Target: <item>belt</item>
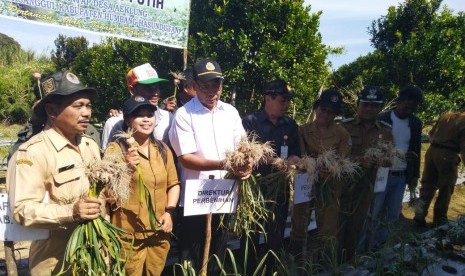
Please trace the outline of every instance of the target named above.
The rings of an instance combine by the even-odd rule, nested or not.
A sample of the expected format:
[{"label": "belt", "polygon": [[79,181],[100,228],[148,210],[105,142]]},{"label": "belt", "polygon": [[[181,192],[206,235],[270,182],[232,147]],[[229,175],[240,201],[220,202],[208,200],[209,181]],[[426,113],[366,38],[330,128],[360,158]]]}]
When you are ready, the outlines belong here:
[{"label": "belt", "polygon": [[438,144],[434,142],[430,145],[435,148],[446,149],[450,150],[454,152],[459,153],[459,152],[458,148],[451,146],[449,146]]},{"label": "belt", "polygon": [[392,171],[388,172],[391,174],[389,175],[401,177],[406,175],[406,170],[402,170],[404,171]]}]

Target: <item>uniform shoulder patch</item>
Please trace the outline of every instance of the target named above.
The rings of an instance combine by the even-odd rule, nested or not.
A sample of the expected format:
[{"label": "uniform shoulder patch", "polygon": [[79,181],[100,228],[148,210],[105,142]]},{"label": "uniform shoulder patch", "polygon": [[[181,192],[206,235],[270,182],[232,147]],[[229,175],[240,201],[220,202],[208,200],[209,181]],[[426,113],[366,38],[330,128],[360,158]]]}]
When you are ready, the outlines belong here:
[{"label": "uniform shoulder patch", "polygon": [[340,120],[340,123],[348,123],[354,121],[354,118],[348,118]]},{"label": "uniform shoulder patch", "polygon": [[390,128],[392,128],[392,125],[384,121],[379,121],[380,124]]},{"label": "uniform shoulder patch", "polygon": [[25,164],[26,165],[32,166],[33,164],[34,163],[30,160],[26,159],[17,159],[16,162],[17,165]]}]

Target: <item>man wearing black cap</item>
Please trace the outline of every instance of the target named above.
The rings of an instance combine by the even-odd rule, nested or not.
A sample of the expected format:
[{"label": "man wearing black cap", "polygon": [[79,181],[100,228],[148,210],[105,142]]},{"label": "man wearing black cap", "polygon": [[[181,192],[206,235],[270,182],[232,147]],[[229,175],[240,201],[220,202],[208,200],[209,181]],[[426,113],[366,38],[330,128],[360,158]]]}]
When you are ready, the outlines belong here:
[{"label": "man wearing black cap", "polygon": [[16,222],[26,227],[47,229],[51,232],[47,240],[33,241],[30,248],[29,265],[32,275],[44,275],[57,274],[62,265],[66,244],[77,223],[97,218],[101,213],[104,205],[99,200],[85,196],[89,187],[89,181],[84,172],[84,164],[96,159],[100,159],[100,153],[99,148],[95,141],[83,134],[90,122],[91,112],[91,97],[97,93],[93,88],[85,88],[74,74],[68,71],[53,74],[42,78],[41,86],[44,97],[34,107],[34,112],[46,118],[45,128],[39,133],[20,146],[11,159],[8,166],[7,183],[10,201],[10,206]]},{"label": "man wearing black cap", "polygon": [[[362,89],[358,96],[357,111],[355,118],[343,120],[343,125],[350,134],[351,148],[350,157],[355,161],[359,162],[365,172],[366,177],[365,179],[366,183],[352,183],[349,185],[344,185],[341,195],[340,206],[341,213],[340,222],[340,238],[343,258],[349,260],[354,257],[360,239],[363,233],[363,229],[373,198],[373,187],[375,180],[377,169],[376,164],[364,157],[364,154],[367,149],[375,146],[379,143],[392,143],[392,139],[391,126],[381,121],[377,120],[378,116],[382,109],[385,101],[384,93],[379,87],[371,86],[367,86]],[[360,187],[365,188],[371,184],[371,188],[362,191]]]},{"label": "man wearing black cap", "polygon": [[[286,115],[292,98],[294,97],[294,92],[284,80],[277,79],[266,84],[263,92],[264,104],[262,109],[243,118],[242,123],[248,133],[255,134],[260,142],[270,142],[277,156],[294,162],[300,156],[300,152],[298,140],[298,127],[295,121]],[[266,200],[271,200],[277,203],[273,210],[275,219],[265,222],[266,238],[266,250],[272,250],[276,253],[283,249],[283,243],[285,227],[289,209],[289,200],[287,191],[282,191],[277,198],[266,198]],[[263,177],[273,172],[272,164],[260,164],[255,171]],[[248,258],[250,273],[255,269],[256,262],[256,258]],[[266,197],[268,187],[261,185],[262,194]],[[256,236],[253,241],[255,248],[258,248],[258,236]],[[249,251],[254,251],[252,245],[249,245]],[[243,239],[241,247],[245,248],[245,242]]]},{"label": "man wearing black cap", "polygon": [[[224,78],[220,66],[214,59],[202,59],[193,66],[194,88],[198,95],[177,110],[169,134],[171,144],[182,165],[181,185],[186,185],[186,179],[209,179],[211,175],[216,179],[222,179],[227,172],[224,168],[225,155],[226,151],[234,150],[245,132],[238,111],[232,106],[220,100]],[[196,269],[200,268],[202,254],[205,237],[205,228],[206,220],[204,215],[198,216],[184,216],[181,221],[180,242],[181,261],[190,260]],[[212,236],[210,254],[216,254],[222,261],[226,247],[226,232],[223,228],[219,228],[220,216],[213,214],[212,219]],[[230,172],[240,177],[247,177],[251,172],[251,165]],[[218,275],[217,267],[209,267],[212,275]],[[180,206],[184,204],[184,188],[182,193]]]},{"label": "man wearing black cap", "polygon": [[[315,206],[316,216],[318,247],[317,254],[320,259],[331,255],[322,256],[325,254],[330,254],[338,247],[337,235],[339,226],[338,222],[339,210],[339,199],[342,189],[343,184],[340,180],[329,178],[325,171],[320,170],[318,177],[320,180],[313,184],[314,198],[311,202],[306,202],[298,204],[294,204],[292,215],[291,243],[293,254],[299,258],[299,254],[304,253],[307,245],[308,229],[311,207]],[[346,157],[350,150],[350,136],[346,129],[334,121],[335,116],[341,113],[343,100],[341,95],[337,90],[332,89],[323,91],[312,107],[315,115],[314,120],[299,127],[299,139],[302,156],[309,156],[315,158],[326,151],[331,150],[335,151],[340,157]],[[328,185],[331,189],[321,189],[322,185]],[[321,194],[323,192],[328,194]]]}]

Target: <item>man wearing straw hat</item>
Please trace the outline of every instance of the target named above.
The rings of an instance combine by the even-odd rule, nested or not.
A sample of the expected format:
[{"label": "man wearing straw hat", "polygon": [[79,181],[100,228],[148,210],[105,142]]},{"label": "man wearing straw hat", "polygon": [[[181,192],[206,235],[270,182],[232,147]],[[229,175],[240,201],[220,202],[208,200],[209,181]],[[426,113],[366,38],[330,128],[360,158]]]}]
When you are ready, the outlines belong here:
[{"label": "man wearing straw hat", "polygon": [[100,153],[98,145],[89,137],[83,134],[90,123],[91,113],[91,99],[97,92],[92,88],[85,88],[74,74],[68,71],[54,73],[42,78],[41,85],[44,96],[34,107],[34,112],[46,122],[43,130],[20,146],[9,162],[7,177],[7,188],[9,193],[10,207],[16,222],[26,227],[48,229],[50,232],[48,240],[33,241],[30,248],[29,265],[32,275],[46,275],[55,274],[60,270],[63,260],[66,245],[72,232],[79,222],[97,218],[101,213],[104,206],[99,200],[85,196],[89,187],[89,181],[84,172],[84,164],[96,159],[100,159]]}]

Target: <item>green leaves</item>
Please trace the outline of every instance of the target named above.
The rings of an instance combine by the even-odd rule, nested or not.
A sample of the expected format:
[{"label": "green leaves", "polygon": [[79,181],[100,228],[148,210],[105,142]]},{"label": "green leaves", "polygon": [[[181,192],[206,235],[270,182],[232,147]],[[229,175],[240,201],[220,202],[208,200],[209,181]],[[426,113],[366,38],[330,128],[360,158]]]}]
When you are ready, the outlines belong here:
[{"label": "green leaves", "polygon": [[130,234],[113,225],[100,216],[96,219],[84,222],[78,225],[71,235],[66,248],[63,265],[58,275],[64,275],[69,269],[75,275],[125,275],[124,264],[125,261],[124,256],[128,257],[130,253],[125,251],[121,242],[120,238],[124,235],[128,236]]},{"label": "green leaves", "polygon": [[426,122],[430,121],[441,112],[458,109],[463,102],[463,97],[453,93],[461,91],[465,88],[465,16],[463,12],[454,14],[446,8],[439,10],[442,0],[407,0],[395,7],[390,7],[386,15],[373,22],[369,32],[371,36],[371,41],[376,50],[339,69],[333,76],[336,83],[355,94],[360,87],[360,80],[365,84],[379,85],[389,91],[388,101],[394,98],[399,90],[408,84],[414,84],[422,88],[426,95],[426,101],[420,109],[420,116]]},{"label": "green leaves", "polygon": [[0,48],[0,91],[3,91],[0,95],[0,120],[10,123],[25,123],[30,116],[31,108],[34,98],[33,87],[35,84],[32,75],[33,72],[42,72],[51,70],[53,67],[52,63],[44,57],[36,57],[32,51],[25,51],[15,46],[6,46]]},{"label": "green leaves", "polygon": [[[196,45],[191,53],[194,59],[209,56],[217,58],[226,74],[226,78],[224,96],[228,97],[234,90],[237,94],[236,101],[239,110],[243,115],[252,112],[259,108],[262,100],[260,93],[266,82],[278,78],[286,80],[294,89],[297,95],[295,101],[298,119],[303,120],[307,116],[313,102],[306,99],[313,99],[328,74],[328,70],[325,63],[326,57],[330,51],[322,42],[318,29],[320,13],[310,13],[310,8],[303,6],[303,1],[267,1],[263,0],[246,2],[238,0],[220,1],[215,1],[214,7],[210,7],[210,1],[200,0],[192,4],[192,14],[190,30],[190,45]],[[211,16],[205,21],[205,15]]]}]

